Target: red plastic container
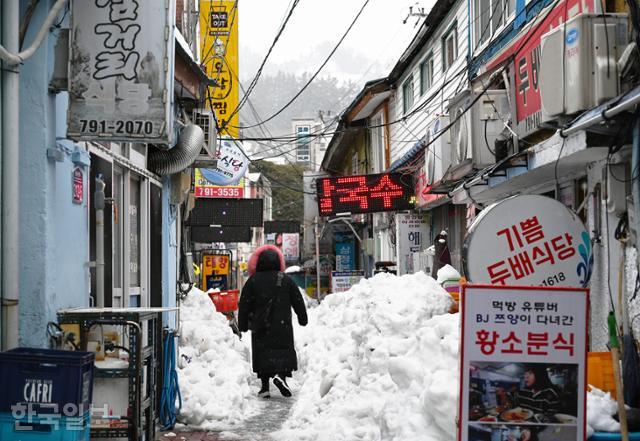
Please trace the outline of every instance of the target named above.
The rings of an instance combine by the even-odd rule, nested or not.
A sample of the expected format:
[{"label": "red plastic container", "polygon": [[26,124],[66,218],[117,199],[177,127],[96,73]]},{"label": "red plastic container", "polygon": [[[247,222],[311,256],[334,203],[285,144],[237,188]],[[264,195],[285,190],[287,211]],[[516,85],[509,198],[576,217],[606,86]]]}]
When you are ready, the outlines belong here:
[{"label": "red plastic container", "polygon": [[227,290],[229,291],[213,292],[208,294],[210,298],[214,304],[217,311],[218,312],[224,313],[236,311],[238,307],[239,290]]}]

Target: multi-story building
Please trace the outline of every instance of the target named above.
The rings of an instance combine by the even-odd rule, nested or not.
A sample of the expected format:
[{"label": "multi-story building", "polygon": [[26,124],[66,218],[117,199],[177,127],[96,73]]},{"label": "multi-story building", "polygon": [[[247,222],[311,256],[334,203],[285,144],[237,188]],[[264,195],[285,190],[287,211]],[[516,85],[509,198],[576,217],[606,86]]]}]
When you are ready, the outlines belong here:
[{"label": "multi-story building", "polygon": [[[66,11],[64,1],[33,3],[27,19],[21,18],[20,1],[3,2],[2,27],[2,46],[13,54],[19,52],[19,23],[26,23],[23,45],[36,50],[21,53],[17,64],[14,57],[3,55],[2,152],[3,199],[2,310],[0,317],[3,350],[18,345],[40,347],[47,346],[46,323],[56,320],[56,312],[62,308],[96,306],[175,306],[176,281],[179,277],[181,220],[187,209],[186,199],[190,188],[191,162],[172,161],[172,150],[186,147],[178,139],[184,119],[177,125],[163,128],[170,142],[164,146],[140,141],[142,136],[130,136],[128,141],[114,142],[105,138],[89,140],[84,136],[67,137],[69,122],[82,123],[89,132],[97,134],[118,129],[104,120],[79,121],[75,116],[68,117],[71,95],[88,84],[91,68],[97,81],[108,75],[123,76],[124,83],[137,75],[138,86],[120,85],[119,93],[126,89],[140,91],[139,84],[148,84],[153,91],[149,98],[162,100],[163,90],[170,115],[191,114],[192,109],[202,105],[207,78],[198,63],[198,21],[192,17],[192,11],[197,11],[198,1],[183,0],[175,11],[164,12],[167,25],[159,27],[139,11],[121,10],[130,19],[137,20],[144,33],[155,25],[166,39],[165,69],[156,69],[150,54],[135,65],[140,70],[124,71],[111,64],[87,64],[89,70],[67,78],[67,53],[69,37],[74,38],[74,26],[84,24],[74,5]],[[92,2],[74,4],[95,10],[89,12],[92,19],[109,17],[108,4],[102,7]],[[96,89],[90,105],[103,105],[102,115],[107,115],[113,94],[100,95]],[[95,192],[103,188],[106,199],[103,223],[96,218],[101,198]],[[81,58],[69,60],[74,69],[100,51],[89,49]],[[139,111],[135,106],[147,104],[136,99],[132,102],[114,104],[130,112]],[[165,89],[153,83],[160,72],[165,72]],[[148,134],[156,126],[142,122],[138,129]],[[133,135],[136,125],[122,123],[122,130]],[[121,55],[132,57],[129,44],[123,43]],[[35,37],[42,28],[45,35],[41,41]],[[133,46],[147,44],[134,38]],[[104,261],[97,252],[103,248]],[[87,49],[74,46],[73,51]]]}]

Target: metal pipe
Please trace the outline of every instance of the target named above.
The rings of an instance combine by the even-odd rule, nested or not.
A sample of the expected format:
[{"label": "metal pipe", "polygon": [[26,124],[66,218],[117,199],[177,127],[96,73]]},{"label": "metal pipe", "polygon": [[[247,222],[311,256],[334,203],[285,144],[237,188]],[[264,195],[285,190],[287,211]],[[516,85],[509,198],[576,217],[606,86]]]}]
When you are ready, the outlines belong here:
[{"label": "metal pipe", "polygon": [[[586,129],[607,119],[611,118],[624,111],[630,110],[640,103],[640,93],[638,93],[636,95],[596,115],[581,122],[579,122],[566,129],[563,129],[559,131],[560,136],[565,137],[582,130]],[[634,90],[640,92],[640,86]]]},{"label": "metal pipe", "polygon": [[[3,314],[2,327],[2,349],[7,350],[18,346],[19,336],[19,243],[19,129],[19,77],[18,66],[10,66],[4,63],[2,71],[2,83],[3,87],[2,104],[2,302]],[[19,51],[19,0],[4,0],[2,4],[2,44],[10,51]]]},{"label": "metal pipe", "polygon": [[319,218],[320,217],[316,216],[314,229],[315,235],[316,260],[316,299],[319,304],[321,296],[320,293],[320,289],[321,285],[320,284],[321,280],[320,273],[320,251],[319,242],[320,238],[319,225]]},{"label": "metal pipe", "polygon": [[95,228],[96,240],[95,260],[96,274],[96,306],[100,308],[104,307],[104,286],[105,282],[104,271],[105,267],[104,256],[104,220],[105,194],[104,190],[106,186],[101,174],[98,174],[95,179],[96,189],[94,195],[94,199],[96,222]]},{"label": "metal pipe", "polygon": [[[636,237],[636,249],[640,251],[640,180],[637,179],[633,179],[632,184],[632,193],[634,209],[634,228],[636,232],[635,239]],[[640,167],[640,117],[637,113],[634,116],[632,138],[632,161],[631,170],[640,170],[639,165]],[[640,253],[638,253],[637,258],[638,264],[640,264]]]},{"label": "metal pipe", "polygon": [[[11,65],[17,65],[21,64],[27,59],[31,57],[43,42],[51,27],[68,0],[58,0],[51,9],[39,31],[30,47],[23,51],[18,53],[19,49],[19,43],[16,45],[10,44],[3,39],[3,45],[0,45],[0,58]],[[19,40],[19,30],[17,30],[15,36],[18,42]],[[13,0],[5,0],[10,3],[13,3]]]}]

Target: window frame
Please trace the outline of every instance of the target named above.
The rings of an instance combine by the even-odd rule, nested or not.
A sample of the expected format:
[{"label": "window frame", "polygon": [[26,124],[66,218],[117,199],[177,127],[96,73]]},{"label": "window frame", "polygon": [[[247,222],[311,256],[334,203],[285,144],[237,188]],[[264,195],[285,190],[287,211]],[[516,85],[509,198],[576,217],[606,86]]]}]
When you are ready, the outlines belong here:
[{"label": "window frame", "polygon": [[[415,102],[414,74],[410,74],[407,78],[402,84],[403,114],[404,115],[408,114],[412,108]],[[410,102],[408,102],[407,97],[410,96]],[[407,92],[410,87],[410,94]]]},{"label": "window frame", "polygon": [[[515,18],[516,0],[486,0],[489,9],[486,14],[488,22],[483,25],[481,18],[483,11],[481,4],[482,0],[474,0],[473,5],[473,9],[472,22],[474,27],[473,31],[474,51],[490,42],[494,38],[501,33],[504,28]],[[495,22],[494,10],[495,5],[499,2],[501,9],[506,10],[506,14],[501,14],[499,22]],[[482,35],[484,28],[488,25],[486,34]]]},{"label": "window frame", "polygon": [[[420,65],[420,96],[422,96],[433,86],[435,66],[434,57],[433,52],[429,52],[422,63]],[[428,83],[425,79],[425,75],[424,75],[426,66],[429,68],[429,72],[430,78],[428,78]]]},{"label": "window frame", "polygon": [[[457,19],[442,36],[442,58],[443,72],[446,72],[455,62],[457,60],[459,55],[458,50],[458,46]],[[454,39],[454,46],[453,44],[454,53],[452,59],[449,61],[447,61],[447,41],[452,35]]]}]

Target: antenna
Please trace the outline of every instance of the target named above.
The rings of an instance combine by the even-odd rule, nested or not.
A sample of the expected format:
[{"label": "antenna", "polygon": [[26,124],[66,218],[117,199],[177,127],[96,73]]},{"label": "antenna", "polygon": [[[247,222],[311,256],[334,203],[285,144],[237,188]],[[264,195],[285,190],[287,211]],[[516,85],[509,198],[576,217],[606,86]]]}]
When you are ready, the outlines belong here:
[{"label": "antenna", "polygon": [[[418,19],[413,27],[417,26],[420,21],[421,18],[423,18],[427,17],[427,13],[425,13],[425,8],[418,5],[420,4],[416,2],[415,4],[416,5],[412,6],[409,7],[409,12],[405,19],[403,20],[403,24],[406,24],[408,20],[412,17],[417,17]],[[414,13],[414,6],[415,6],[416,7]]]}]

